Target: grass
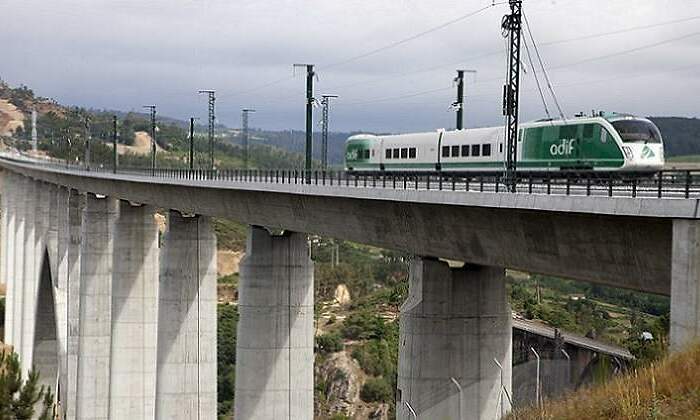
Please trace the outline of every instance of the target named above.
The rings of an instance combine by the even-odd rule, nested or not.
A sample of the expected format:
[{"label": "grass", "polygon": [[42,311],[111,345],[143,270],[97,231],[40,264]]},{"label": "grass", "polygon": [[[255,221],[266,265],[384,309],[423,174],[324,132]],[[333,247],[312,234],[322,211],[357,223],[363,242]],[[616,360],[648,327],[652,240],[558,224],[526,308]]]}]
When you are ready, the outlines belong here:
[{"label": "grass", "polygon": [[666,157],[666,161],[670,162],[683,163],[695,163],[700,162],[700,155],[682,155],[680,156]]},{"label": "grass", "polygon": [[545,401],[541,408],[532,407],[514,411],[508,416],[508,420],[554,420],[581,419],[583,414],[589,420],[604,419],[622,420],[635,419],[700,419],[700,343],[688,348],[685,352],[673,355],[658,364],[634,371],[603,386],[585,389],[571,394],[559,400]]}]

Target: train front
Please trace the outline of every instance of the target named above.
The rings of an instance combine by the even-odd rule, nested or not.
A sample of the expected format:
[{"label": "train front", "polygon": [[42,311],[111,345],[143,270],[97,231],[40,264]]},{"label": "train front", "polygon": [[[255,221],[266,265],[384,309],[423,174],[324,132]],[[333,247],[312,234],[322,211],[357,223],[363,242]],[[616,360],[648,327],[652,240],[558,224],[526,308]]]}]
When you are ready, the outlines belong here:
[{"label": "train front", "polygon": [[644,118],[627,116],[625,117],[608,119],[622,140],[622,148],[625,159],[625,163],[623,169],[627,171],[655,171],[662,170],[664,166],[664,147],[661,133],[654,123]]}]

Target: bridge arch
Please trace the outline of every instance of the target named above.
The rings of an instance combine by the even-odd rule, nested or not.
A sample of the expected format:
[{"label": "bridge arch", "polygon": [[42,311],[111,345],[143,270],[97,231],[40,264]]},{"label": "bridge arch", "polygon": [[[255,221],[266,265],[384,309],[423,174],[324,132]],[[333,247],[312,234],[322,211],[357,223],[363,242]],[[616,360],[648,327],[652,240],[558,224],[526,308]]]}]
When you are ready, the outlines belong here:
[{"label": "bridge arch", "polygon": [[36,321],[33,352],[34,369],[40,373],[39,383],[46,387],[50,387],[55,396],[57,385],[59,354],[58,348],[55,298],[49,252],[45,248],[41,261],[41,268],[38,285],[36,311]]}]

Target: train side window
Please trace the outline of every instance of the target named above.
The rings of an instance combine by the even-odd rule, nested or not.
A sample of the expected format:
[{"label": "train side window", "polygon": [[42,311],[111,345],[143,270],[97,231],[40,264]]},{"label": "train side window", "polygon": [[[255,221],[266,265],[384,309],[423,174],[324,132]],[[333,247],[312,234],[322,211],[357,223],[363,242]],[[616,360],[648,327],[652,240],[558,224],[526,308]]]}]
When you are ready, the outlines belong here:
[{"label": "train side window", "polygon": [[449,157],[450,155],[450,147],[448,146],[443,146],[442,149],[442,157]]},{"label": "train side window", "polygon": [[499,146],[499,153],[503,153],[503,143],[500,143]]},{"label": "train side window", "polygon": [[417,155],[417,151],[415,147],[411,147],[410,149],[409,147],[409,158],[411,159],[415,159]]},{"label": "train side window", "polygon": [[470,146],[468,145],[462,145],[461,148],[461,153],[462,157],[469,157],[470,155]]},{"label": "train side window", "polygon": [[394,148],[393,151],[393,157],[394,159],[398,159],[399,157],[399,150],[398,148]]},{"label": "train side window", "polygon": [[401,148],[401,159],[406,159],[408,156],[408,148]]},{"label": "train side window", "polygon": [[475,157],[481,156],[480,155],[480,145],[478,144],[471,146],[471,155]]},{"label": "train side window", "polygon": [[370,157],[370,151],[369,149],[365,149],[364,152],[364,157],[365,159],[369,159]]},{"label": "train side window", "polygon": [[601,132],[600,139],[601,143],[607,143],[607,130],[601,128]]},{"label": "train side window", "polygon": [[371,156],[374,157],[375,155],[375,149],[371,149]]},{"label": "train side window", "polygon": [[387,159],[391,159],[392,155],[392,150],[390,149],[386,149],[385,152],[385,158]]},{"label": "train side window", "polygon": [[491,154],[491,144],[483,144],[482,147],[482,155],[485,156],[490,156]]},{"label": "train side window", "polygon": [[461,156],[459,154],[460,150],[459,146],[455,145],[456,146],[451,146],[451,156],[453,157],[457,157]]}]

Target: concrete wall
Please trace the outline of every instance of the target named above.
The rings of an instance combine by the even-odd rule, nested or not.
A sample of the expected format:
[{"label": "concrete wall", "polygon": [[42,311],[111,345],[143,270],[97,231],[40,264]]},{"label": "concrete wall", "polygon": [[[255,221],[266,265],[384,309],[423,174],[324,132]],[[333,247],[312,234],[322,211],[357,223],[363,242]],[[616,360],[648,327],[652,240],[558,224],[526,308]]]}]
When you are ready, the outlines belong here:
[{"label": "concrete wall", "polygon": [[671,323],[670,330],[671,350],[676,351],[682,350],[686,346],[700,339],[700,222],[693,220],[679,220],[673,221],[673,264],[671,294]]},{"label": "concrete wall", "polygon": [[[452,269],[444,262],[433,259],[417,258],[411,263],[409,296],[401,308],[400,319],[399,360],[397,402],[397,419],[441,419],[445,418],[484,419],[496,419],[510,410],[507,394],[511,395],[512,344],[511,339],[511,311],[507,301],[505,285],[505,270],[501,268],[466,265],[461,268]],[[495,360],[503,367],[502,372]]]},{"label": "concrete wall", "polygon": [[314,268],[311,258],[306,234],[288,233],[282,236],[272,236],[265,228],[251,226],[248,236],[246,254],[240,265],[239,304],[239,318],[237,330],[235,395],[234,412],[236,419],[247,420],[263,420],[286,419],[313,420],[313,362],[314,358],[313,347],[314,333],[313,282]]},{"label": "concrete wall", "polygon": [[158,261],[158,231],[154,217],[154,209],[147,206],[136,206],[124,201],[119,202],[119,215],[115,227],[113,274],[113,301],[111,358],[110,419],[152,419],[155,415],[157,313]]},{"label": "concrete wall", "polygon": [[209,218],[199,216],[185,217],[177,212],[171,211],[168,216],[168,226],[161,249],[158,303],[158,338],[157,361],[156,402],[155,419],[212,419],[216,417],[216,330],[216,239]]},{"label": "concrete wall", "polygon": [[78,419],[108,419],[110,398],[110,374],[112,323],[112,287],[114,220],[116,216],[116,201],[111,198],[100,198],[88,193],[82,219],[80,273],[81,279],[79,317],[80,321],[77,375],[77,407],[76,415]]}]

